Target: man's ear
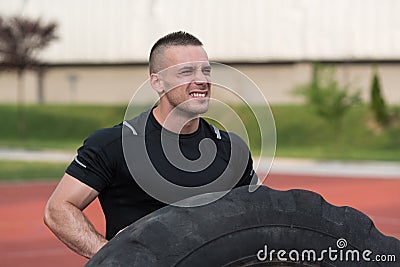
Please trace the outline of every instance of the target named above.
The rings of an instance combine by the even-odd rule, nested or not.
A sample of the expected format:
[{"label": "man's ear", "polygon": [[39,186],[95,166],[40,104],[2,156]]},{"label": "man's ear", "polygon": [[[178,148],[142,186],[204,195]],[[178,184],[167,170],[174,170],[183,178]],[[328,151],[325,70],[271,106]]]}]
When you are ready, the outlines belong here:
[{"label": "man's ear", "polygon": [[163,94],[164,90],[164,85],[163,87],[162,81],[159,76],[159,74],[152,73],[150,76],[150,83],[152,87],[159,95]]}]

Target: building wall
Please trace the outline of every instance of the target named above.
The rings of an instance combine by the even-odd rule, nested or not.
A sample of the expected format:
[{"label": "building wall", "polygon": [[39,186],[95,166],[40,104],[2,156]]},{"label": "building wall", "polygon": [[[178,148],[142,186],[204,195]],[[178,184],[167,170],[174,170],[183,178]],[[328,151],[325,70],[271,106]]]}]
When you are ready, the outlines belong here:
[{"label": "building wall", "polygon": [[[47,70],[44,77],[44,102],[49,103],[91,103],[114,104],[128,104],[135,92],[148,78],[148,70],[146,65],[136,65],[132,66],[63,67],[52,67]],[[307,63],[289,63],[287,64],[235,64],[231,65],[255,82],[270,103],[297,103],[302,101],[301,97],[295,96],[292,92],[295,87],[305,83],[310,79],[312,66]],[[343,84],[350,83],[354,89],[362,89],[362,98],[367,101],[369,97],[369,89],[372,77],[372,64],[343,63],[336,66],[337,79]],[[389,104],[400,105],[400,83],[399,79],[400,64],[381,63],[377,64],[382,86],[382,93]],[[15,73],[4,73],[0,74],[0,103],[15,103],[17,98],[16,90],[17,86]],[[24,79],[25,89],[25,102],[30,103],[38,103],[38,81],[36,73],[27,72]],[[148,87],[148,94],[143,94],[141,98],[135,101],[144,102],[153,101],[157,95]],[[238,85],[238,94],[251,94],[251,90],[247,90]],[[255,95],[246,97],[254,104],[261,100]]]},{"label": "building wall", "polygon": [[[378,64],[386,102],[400,104],[400,63],[400,1],[396,0],[238,0],[117,0],[71,0],[65,1],[43,0],[0,0],[0,16],[20,15],[33,18],[39,17],[44,21],[55,20],[58,24],[58,40],[54,42],[39,55],[40,59],[53,65],[45,74],[43,82],[44,100],[49,103],[128,103],[134,92],[147,78],[147,59],[151,45],[164,34],[178,30],[186,30],[196,35],[203,41],[211,61],[243,63],[233,65],[254,80],[262,90],[271,103],[300,102],[291,92],[294,87],[306,82],[310,78],[311,66],[304,62],[317,61],[350,62],[338,65],[337,74],[340,81],[349,82],[362,90],[364,99],[368,99],[371,76],[371,64],[356,64],[351,62],[397,62],[392,64]],[[0,102],[16,102],[16,74],[1,72],[0,77]],[[36,74],[29,72],[25,75],[25,100],[30,103],[38,102],[38,83]],[[255,102],[259,101],[255,95],[249,98]],[[53,67],[62,64],[76,67]],[[150,93],[141,100],[152,98]],[[240,93],[248,93],[244,87]],[[82,65],[96,65],[91,68]]]},{"label": "building wall", "polygon": [[42,58],[51,63],[145,63],[151,46],[161,36],[172,31],[185,30],[197,35],[204,43],[212,60],[223,62],[249,62],[317,60],[400,60],[400,1],[396,0],[237,0],[164,0],[71,0],[65,1],[43,0],[0,0],[0,15],[23,15],[29,17],[41,17],[43,21],[54,20],[59,24],[58,33],[60,39],[53,43],[41,54]]}]

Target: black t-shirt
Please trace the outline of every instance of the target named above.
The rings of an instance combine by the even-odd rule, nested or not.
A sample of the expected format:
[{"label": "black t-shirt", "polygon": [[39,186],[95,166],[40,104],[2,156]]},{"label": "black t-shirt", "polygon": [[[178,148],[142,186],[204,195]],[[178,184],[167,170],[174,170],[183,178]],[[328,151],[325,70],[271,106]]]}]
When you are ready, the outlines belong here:
[{"label": "black t-shirt", "polygon": [[[78,153],[74,160],[67,169],[67,173],[99,192],[99,198],[106,220],[106,238],[110,239],[121,229],[144,216],[166,205],[149,195],[136,183],[129,170],[124,155],[122,141],[122,133],[123,123],[110,128],[101,129],[95,132],[85,140],[83,146],[78,149]],[[216,133],[213,127],[201,118],[198,130],[193,133],[180,135],[164,130],[165,135],[161,133],[163,129],[150,111],[145,128],[145,144],[148,155],[153,165],[159,174],[167,180],[177,185],[189,187],[205,185],[217,179],[226,169],[230,158],[231,144],[226,132],[221,131]],[[170,163],[163,150],[161,136],[168,141],[179,140],[179,148],[184,157],[190,160],[195,160],[200,157],[199,144],[205,137],[213,140],[216,145],[216,156],[210,165],[206,168],[195,172],[183,170]],[[249,154],[244,158],[248,161],[245,169],[240,172],[241,177],[236,187],[249,184],[254,174],[251,157],[246,146],[244,153]],[[143,166],[134,166],[135,169]],[[236,171],[233,167],[232,174]]]}]

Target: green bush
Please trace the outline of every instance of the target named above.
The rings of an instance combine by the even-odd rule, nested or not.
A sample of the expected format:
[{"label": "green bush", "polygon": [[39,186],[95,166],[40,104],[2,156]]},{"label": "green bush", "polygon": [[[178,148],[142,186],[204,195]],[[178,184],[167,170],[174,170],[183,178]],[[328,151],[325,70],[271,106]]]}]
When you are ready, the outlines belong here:
[{"label": "green bush", "polygon": [[313,108],[316,114],[326,121],[328,125],[332,126],[336,134],[339,134],[344,116],[352,106],[361,102],[360,94],[359,90],[353,93],[350,92],[350,85],[341,86],[335,78],[335,71],[334,67],[322,65],[317,63],[313,65],[312,78],[310,82],[297,88],[295,92],[303,96],[306,100],[306,104]]}]

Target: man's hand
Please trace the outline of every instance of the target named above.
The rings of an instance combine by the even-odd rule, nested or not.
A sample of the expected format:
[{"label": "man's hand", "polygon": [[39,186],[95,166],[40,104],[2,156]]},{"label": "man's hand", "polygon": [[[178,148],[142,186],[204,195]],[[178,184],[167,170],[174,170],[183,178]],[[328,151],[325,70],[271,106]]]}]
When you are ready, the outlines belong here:
[{"label": "man's hand", "polygon": [[98,233],[94,227],[82,212],[98,195],[97,191],[69,175],[65,174],[50,198],[47,203],[44,213],[44,222],[55,235],[65,244],[74,251],[87,258],[90,258],[108,242],[102,235]]}]

